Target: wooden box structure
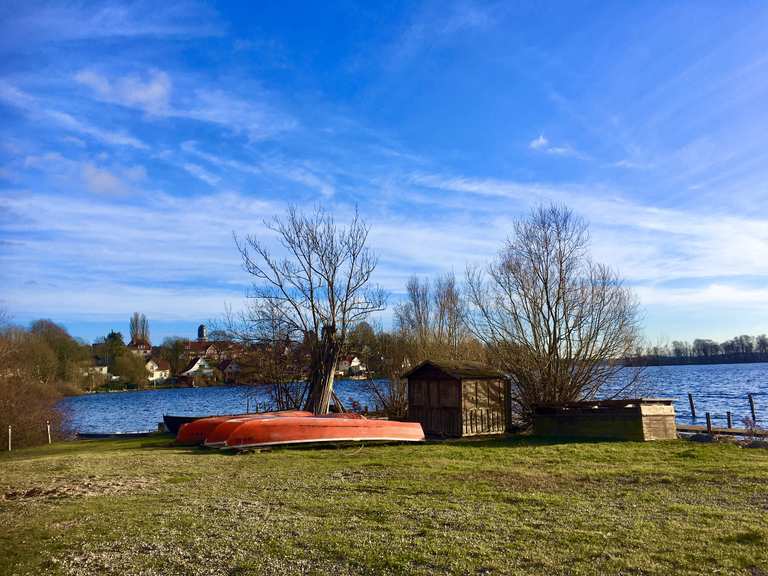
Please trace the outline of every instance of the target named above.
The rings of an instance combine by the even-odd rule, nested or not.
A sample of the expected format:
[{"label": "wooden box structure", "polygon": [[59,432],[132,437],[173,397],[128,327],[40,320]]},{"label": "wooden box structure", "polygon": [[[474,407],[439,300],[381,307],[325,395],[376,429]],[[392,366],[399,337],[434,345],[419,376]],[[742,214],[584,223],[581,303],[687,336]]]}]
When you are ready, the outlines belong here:
[{"label": "wooden box structure", "polygon": [[536,406],[534,412],[534,434],[544,436],[619,439],[639,441],[673,439],[677,438],[673,400],[661,398],[640,398],[636,399],[584,401],[555,406]]},{"label": "wooden box structure", "polygon": [[425,434],[433,436],[456,437],[505,432],[507,425],[509,386],[504,374],[475,362],[455,362],[426,360],[403,375],[408,381],[408,419],[422,424]]}]

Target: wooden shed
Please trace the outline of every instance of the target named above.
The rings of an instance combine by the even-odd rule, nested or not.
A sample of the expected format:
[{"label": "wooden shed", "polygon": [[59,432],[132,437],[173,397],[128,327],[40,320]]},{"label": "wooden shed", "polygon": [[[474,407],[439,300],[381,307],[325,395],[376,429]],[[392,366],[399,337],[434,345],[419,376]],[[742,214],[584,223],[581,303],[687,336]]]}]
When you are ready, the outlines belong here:
[{"label": "wooden shed", "polygon": [[473,435],[505,432],[507,426],[509,383],[503,373],[474,362],[431,361],[426,360],[403,375],[408,380],[408,420],[421,423],[426,434],[436,436],[459,437]]},{"label": "wooden shed", "polygon": [[555,406],[537,406],[534,410],[534,434],[545,436],[620,439],[638,441],[672,439],[677,437],[673,399],[657,398],[640,398],[635,399],[582,401]]}]

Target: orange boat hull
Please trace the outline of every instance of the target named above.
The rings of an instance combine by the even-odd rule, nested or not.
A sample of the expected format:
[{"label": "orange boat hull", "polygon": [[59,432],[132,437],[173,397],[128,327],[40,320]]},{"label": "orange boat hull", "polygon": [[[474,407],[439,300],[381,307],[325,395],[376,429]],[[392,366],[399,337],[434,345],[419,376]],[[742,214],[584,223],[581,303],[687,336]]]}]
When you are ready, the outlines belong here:
[{"label": "orange boat hull", "polygon": [[[252,416],[241,416],[237,417],[234,417],[217,424],[214,428],[207,433],[203,442],[203,445],[207,447],[222,447],[231,433],[239,426],[245,422],[255,418]],[[267,416],[261,416],[261,418],[265,418]]]},{"label": "orange boat hull", "polygon": [[203,444],[206,440],[207,436],[217,428],[221,424],[230,420],[242,418],[245,419],[253,419],[283,417],[306,417],[314,415],[310,412],[300,411],[292,411],[270,412],[265,413],[240,415],[219,416],[204,418],[188,423],[182,425],[176,437],[176,444],[186,446],[191,446]]},{"label": "orange boat hull", "polygon": [[225,444],[227,448],[241,449],[250,447],[305,443],[359,441],[424,441],[424,433],[419,423],[399,422],[384,420],[372,420],[361,418],[345,418],[339,415],[328,417],[319,417],[299,418],[291,417],[256,420],[243,422],[230,435]]}]

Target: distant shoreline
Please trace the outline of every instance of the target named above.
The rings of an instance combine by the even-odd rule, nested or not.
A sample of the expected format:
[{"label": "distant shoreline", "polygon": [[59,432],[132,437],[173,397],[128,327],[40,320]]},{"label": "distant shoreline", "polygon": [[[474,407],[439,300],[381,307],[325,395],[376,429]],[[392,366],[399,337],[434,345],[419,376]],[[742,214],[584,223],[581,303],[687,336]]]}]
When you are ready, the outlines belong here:
[{"label": "distant shoreline", "polygon": [[759,353],[749,354],[719,355],[704,357],[668,357],[664,356],[654,357],[647,357],[628,359],[624,361],[624,366],[629,367],[664,366],[691,365],[726,365],[739,364],[762,363],[768,362],[768,354]]}]

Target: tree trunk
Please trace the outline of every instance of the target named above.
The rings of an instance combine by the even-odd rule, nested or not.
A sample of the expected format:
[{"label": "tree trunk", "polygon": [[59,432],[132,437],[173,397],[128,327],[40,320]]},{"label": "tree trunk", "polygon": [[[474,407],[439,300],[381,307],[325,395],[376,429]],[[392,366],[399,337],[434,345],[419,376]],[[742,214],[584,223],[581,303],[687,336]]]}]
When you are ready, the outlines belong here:
[{"label": "tree trunk", "polygon": [[336,364],[340,348],[340,344],[337,338],[335,328],[326,325],[323,330],[321,341],[312,359],[312,368],[310,378],[310,389],[306,404],[304,409],[319,415],[328,413],[330,402],[332,396]]}]

